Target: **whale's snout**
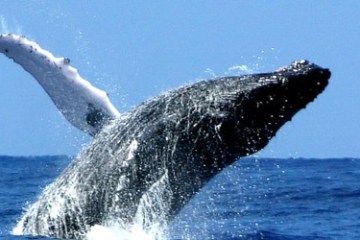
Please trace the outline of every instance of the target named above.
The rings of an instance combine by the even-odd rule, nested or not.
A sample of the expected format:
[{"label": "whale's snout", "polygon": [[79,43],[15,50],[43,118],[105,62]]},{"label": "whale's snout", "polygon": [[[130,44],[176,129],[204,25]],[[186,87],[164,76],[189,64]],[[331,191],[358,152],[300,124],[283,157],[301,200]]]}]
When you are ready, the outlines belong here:
[{"label": "whale's snout", "polygon": [[[235,107],[232,114],[224,121],[220,130],[222,134],[222,138],[229,146],[233,146],[234,151],[236,156],[249,155],[265,147],[269,140],[275,135],[279,128],[292,119],[295,114],[317,98],[325,89],[328,84],[331,73],[329,69],[321,67],[306,60],[292,62],[293,63],[274,72],[261,74],[244,76],[243,78],[232,80],[238,82],[238,86],[236,86],[237,95]],[[233,92],[231,88],[228,92]],[[233,106],[229,103],[227,106]]]}]

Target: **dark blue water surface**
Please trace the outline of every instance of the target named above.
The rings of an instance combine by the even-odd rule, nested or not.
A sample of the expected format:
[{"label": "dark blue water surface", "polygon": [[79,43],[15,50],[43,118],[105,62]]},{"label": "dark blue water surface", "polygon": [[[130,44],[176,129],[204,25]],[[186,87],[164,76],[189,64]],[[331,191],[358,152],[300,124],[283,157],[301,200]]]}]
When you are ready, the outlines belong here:
[{"label": "dark blue water surface", "polygon": [[[282,239],[360,239],[360,159],[249,159],[238,160],[234,165],[226,169],[209,183],[183,210],[172,223],[170,229],[170,239]],[[70,159],[64,156],[24,157],[4,157],[0,158],[0,239],[18,240],[23,239],[49,239],[36,237],[12,236],[10,233],[26,205],[34,201],[43,188],[55,178],[68,163]]]}]

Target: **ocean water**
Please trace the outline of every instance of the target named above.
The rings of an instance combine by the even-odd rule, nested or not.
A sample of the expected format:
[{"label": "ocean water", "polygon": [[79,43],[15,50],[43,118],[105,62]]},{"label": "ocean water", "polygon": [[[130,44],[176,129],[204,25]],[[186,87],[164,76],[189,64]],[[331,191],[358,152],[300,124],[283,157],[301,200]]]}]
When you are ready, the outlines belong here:
[{"label": "ocean water", "polygon": [[[211,180],[208,184],[183,210],[170,225],[168,240],[183,239],[212,239],[217,240],[228,239],[360,239],[360,159],[264,159],[247,158],[238,161]],[[65,156],[19,157],[9,157],[1,156],[0,161],[0,239],[18,240],[23,239],[51,239],[45,237],[15,236],[10,233],[27,205],[35,200],[44,187],[60,174],[71,159]]]}]

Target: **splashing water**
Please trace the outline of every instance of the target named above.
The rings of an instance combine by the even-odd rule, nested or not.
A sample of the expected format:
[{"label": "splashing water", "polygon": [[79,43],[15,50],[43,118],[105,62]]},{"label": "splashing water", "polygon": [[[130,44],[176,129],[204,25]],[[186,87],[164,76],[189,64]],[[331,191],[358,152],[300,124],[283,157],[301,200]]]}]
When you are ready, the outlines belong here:
[{"label": "splashing water", "polygon": [[[103,225],[96,225],[90,228],[86,235],[86,239],[91,240],[100,240],[104,239],[113,240],[135,240],[139,239],[146,240],[160,240],[167,239],[167,235],[168,225],[166,219],[166,213],[169,207],[169,203],[165,200],[171,198],[171,191],[168,187],[168,178],[166,173],[162,178],[151,187],[142,197],[132,224],[125,223],[119,219],[114,218],[110,219]],[[59,216],[61,209],[65,204],[61,196],[57,195],[51,201],[54,205],[53,211],[50,213],[55,217]],[[13,229],[12,234],[17,235],[22,235],[23,233],[22,229],[19,224]],[[74,191],[73,195],[75,200],[77,194]],[[50,226],[45,226],[43,227],[47,228]]]},{"label": "splashing water", "polygon": [[[167,174],[166,174],[145,193],[141,199],[135,215],[134,220],[131,224],[127,224],[120,219],[113,218],[108,220],[104,225],[96,225],[90,228],[86,235],[86,239],[91,240],[99,240],[103,239],[114,240],[134,240],[138,239],[149,240],[158,240],[167,239],[167,233],[168,227],[166,219],[166,213],[169,207],[168,200],[171,196],[171,191],[168,187]],[[53,199],[49,200],[54,204],[52,213],[53,217],[59,217],[61,209],[65,206],[64,198],[63,200],[60,195],[56,195]],[[12,234],[17,235],[22,235],[23,233],[22,229],[19,224],[13,229]],[[74,199],[77,199],[77,194],[73,192]],[[42,226],[45,228],[49,228],[49,226]],[[72,207],[77,208],[77,205]]]},{"label": "splashing water", "polygon": [[6,20],[5,20],[4,16],[0,15],[0,33],[8,33],[9,31]]},{"label": "splashing water", "polygon": [[253,74],[255,72],[254,69],[253,69],[247,65],[242,64],[240,65],[236,65],[229,67],[227,72],[225,72],[226,74],[238,76],[244,74]]},{"label": "splashing water", "polygon": [[[66,238],[87,239],[95,240],[100,239],[118,239],[123,240],[140,239],[157,240],[166,239],[168,226],[167,216],[170,206],[172,195],[168,180],[168,173],[166,168],[152,184],[150,180],[145,190],[139,190],[136,182],[139,176],[133,171],[138,168],[136,161],[136,152],[140,144],[136,139],[145,133],[138,129],[135,121],[129,121],[131,126],[126,126],[126,132],[119,133],[113,129],[120,123],[116,122],[106,127],[101,136],[97,137],[94,144],[85,149],[70,165],[59,178],[46,188],[37,201],[29,207],[16,227],[11,231],[15,235],[29,234],[31,235],[62,236]],[[121,138],[113,143],[118,147],[103,145],[110,139],[117,139],[119,134],[126,135],[131,133],[131,138]]]},{"label": "splashing water", "polygon": [[169,208],[169,203],[165,200],[171,198],[171,191],[168,187],[168,178],[167,173],[158,181],[145,193],[141,199],[134,218],[134,222],[130,225],[127,224],[116,219],[110,219],[105,226],[97,225],[93,226],[87,234],[87,240],[94,240],[107,239],[112,240],[133,240],[137,239],[152,240],[158,240],[167,239],[167,231],[168,227],[166,219],[166,213]]},{"label": "splashing water", "polygon": [[22,35],[22,28],[17,24],[10,24],[14,27],[9,27],[9,25],[6,19],[3,15],[0,15],[0,34],[4,34],[13,33],[20,35]]}]

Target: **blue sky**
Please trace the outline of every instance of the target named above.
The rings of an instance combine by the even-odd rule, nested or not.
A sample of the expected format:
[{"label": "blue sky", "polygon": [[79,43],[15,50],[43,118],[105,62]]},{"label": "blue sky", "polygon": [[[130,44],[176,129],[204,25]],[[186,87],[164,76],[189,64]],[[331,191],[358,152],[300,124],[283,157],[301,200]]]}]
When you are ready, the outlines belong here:
[{"label": "blue sky", "polygon": [[[295,60],[305,58],[332,70],[331,84],[319,98],[296,116],[290,124],[285,125],[267,147],[258,156],[269,157],[360,157],[360,110],[360,80],[358,76],[360,53],[360,23],[359,19],[360,1],[168,1],[36,1],[22,1],[2,0],[0,4],[0,29],[2,33],[15,32],[28,37],[56,55],[69,57],[73,66],[79,70],[82,76],[108,92],[113,102],[121,112],[125,112],[145,100],[168,90],[202,79],[234,73],[231,67],[244,65],[254,72],[272,71]],[[60,114],[44,91],[31,76],[4,56],[0,56],[0,155],[76,154],[91,139],[68,123]]]}]

